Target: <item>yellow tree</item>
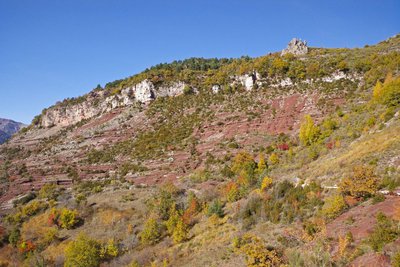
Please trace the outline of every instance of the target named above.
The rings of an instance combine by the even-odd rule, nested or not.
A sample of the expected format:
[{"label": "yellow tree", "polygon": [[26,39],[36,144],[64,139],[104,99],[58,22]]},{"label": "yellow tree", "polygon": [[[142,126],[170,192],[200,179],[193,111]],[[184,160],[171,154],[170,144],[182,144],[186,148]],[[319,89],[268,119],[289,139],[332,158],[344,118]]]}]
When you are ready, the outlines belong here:
[{"label": "yellow tree", "polygon": [[267,165],[265,161],[264,155],[260,153],[259,158],[259,160],[257,166],[257,173],[260,174],[264,172],[267,168]]},{"label": "yellow tree", "polygon": [[373,99],[378,100],[380,99],[382,95],[383,87],[382,83],[379,81],[377,81],[377,82],[373,89]]},{"label": "yellow tree", "polygon": [[272,153],[269,158],[269,159],[271,163],[271,164],[275,165],[279,163],[279,157],[276,153]]},{"label": "yellow tree", "polygon": [[300,140],[303,145],[308,146],[316,142],[318,139],[320,133],[320,129],[319,128],[314,122],[310,115],[305,115],[301,124],[300,129],[299,136]]},{"label": "yellow tree", "polygon": [[377,176],[376,176],[372,167],[356,166],[353,171],[352,175],[343,179],[340,185],[340,190],[344,193],[356,197],[364,197],[375,194],[378,188],[379,180]]}]

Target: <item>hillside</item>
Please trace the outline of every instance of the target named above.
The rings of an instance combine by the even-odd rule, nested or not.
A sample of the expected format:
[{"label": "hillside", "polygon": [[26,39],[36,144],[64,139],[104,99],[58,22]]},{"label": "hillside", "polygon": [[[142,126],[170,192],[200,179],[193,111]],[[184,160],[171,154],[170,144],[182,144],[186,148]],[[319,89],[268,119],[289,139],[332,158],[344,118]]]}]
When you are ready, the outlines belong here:
[{"label": "hillside", "polygon": [[7,140],[15,133],[18,132],[21,128],[25,126],[23,123],[16,122],[11,120],[5,119],[0,118],[0,144],[4,143]]},{"label": "hillside", "polygon": [[64,100],[44,110],[25,128],[0,147],[0,200],[2,217],[0,262],[12,266],[42,262],[50,266],[76,266],[80,251],[94,251],[84,266],[134,266],[223,266],[343,266],[353,263],[357,266],[367,266],[366,262],[387,266],[400,262],[399,201],[396,191],[400,185],[400,72],[400,34],[375,45],[352,49],[341,48],[333,49],[309,47],[302,41],[293,39],[285,50],[256,58],[220,59],[195,58],[158,65],[130,77],[99,86],[83,96]]}]

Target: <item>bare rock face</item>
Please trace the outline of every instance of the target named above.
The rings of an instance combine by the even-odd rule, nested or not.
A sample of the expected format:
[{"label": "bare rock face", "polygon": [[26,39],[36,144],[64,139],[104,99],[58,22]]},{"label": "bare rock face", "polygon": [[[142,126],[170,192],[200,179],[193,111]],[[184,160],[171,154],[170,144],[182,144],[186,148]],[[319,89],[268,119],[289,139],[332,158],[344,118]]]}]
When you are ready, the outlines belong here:
[{"label": "bare rock face", "polygon": [[308,49],[307,42],[305,41],[300,40],[302,39],[293,38],[289,43],[286,49],[284,49],[281,53],[281,55],[289,54],[290,53],[294,55],[304,55],[308,53]]},{"label": "bare rock face", "polygon": [[148,102],[154,99],[154,84],[148,80],[146,79],[139,83],[140,84],[135,85],[133,90],[135,99],[139,102],[144,103]]},{"label": "bare rock face", "polygon": [[174,82],[173,83],[156,88],[150,80],[146,79],[141,82],[131,87],[125,88],[118,94],[107,96],[106,91],[93,92],[86,96],[85,100],[80,103],[69,105],[56,105],[46,110],[42,116],[40,125],[46,128],[54,126],[59,126],[64,127],[72,125],[86,119],[89,119],[117,108],[133,105],[136,102],[143,103],[147,103],[158,97],[172,97],[183,94],[185,83],[180,81]]},{"label": "bare rock face", "polygon": [[258,73],[254,71],[254,72],[238,76],[233,76],[230,78],[234,81],[231,84],[231,85],[240,84],[244,87],[246,91],[251,91],[254,87],[254,86],[257,82],[257,80],[261,79],[261,75]]},{"label": "bare rock face", "polygon": [[175,82],[167,86],[163,86],[159,87],[154,93],[156,98],[157,97],[172,97],[177,96],[183,94],[184,88],[185,88],[185,84],[184,82],[178,81],[179,82]]}]

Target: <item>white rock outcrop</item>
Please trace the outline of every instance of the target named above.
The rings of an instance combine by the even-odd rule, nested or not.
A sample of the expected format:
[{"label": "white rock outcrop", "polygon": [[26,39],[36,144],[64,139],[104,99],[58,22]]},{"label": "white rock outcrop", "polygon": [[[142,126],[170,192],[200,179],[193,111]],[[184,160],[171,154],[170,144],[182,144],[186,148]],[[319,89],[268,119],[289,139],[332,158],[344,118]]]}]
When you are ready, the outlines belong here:
[{"label": "white rock outcrop", "polygon": [[176,82],[174,82],[171,84],[167,86],[163,86],[159,87],[154,93],[156,98],[157,97],[172,97],[177,96],[183,94],[184,89],[185,87],[185,83],[180,81]]},{"label": "white rock outcrop", "polygon": [[136,100],[137,101],[143,103],[149,102],[150,101],[154,99],[154,90],[155,88],[153,83],[147,79],[146,79],[141,82],[133,87],[133,93]]},{"label": "white rock outcrop", "polygon": [[212,88],[212,92],[215,94],[219,92],[220,92],[221,88],[221,86],[219,85],[213,85]]},{"label": "white rock outcrop", "polygon": [[308,49],[307,42],[305,41],[300,40],[302,39],[293,38],[289,43],[287,47],[281,53],[282,56],[286,54],[300,55],[304,55],[308,53]]}]

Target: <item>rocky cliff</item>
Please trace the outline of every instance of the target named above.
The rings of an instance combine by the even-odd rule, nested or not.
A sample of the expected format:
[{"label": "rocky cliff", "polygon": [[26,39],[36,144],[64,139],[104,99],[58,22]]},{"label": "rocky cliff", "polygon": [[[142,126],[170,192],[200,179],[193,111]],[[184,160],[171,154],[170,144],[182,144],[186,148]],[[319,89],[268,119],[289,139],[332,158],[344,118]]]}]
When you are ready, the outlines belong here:
[{"label": "rocky cliff", "polygon": [[44,111],[40,119],[40,126],[48,128],[48,127],[59,126],[64,127],[72,125],[84,120],[92,118],[111,111],[117,108],[126,107],[136,104],[145,104],[159,97],[172,97],[182,94],[185,87],[185,83],[178,81],[171,84],[157,87],[150,81],[146,79],[141,82],[133,86],[122,89],[119,93],[112,95],[105,91],[94,91],[83,97],[79,103],[62,103],[49,108]]}]

